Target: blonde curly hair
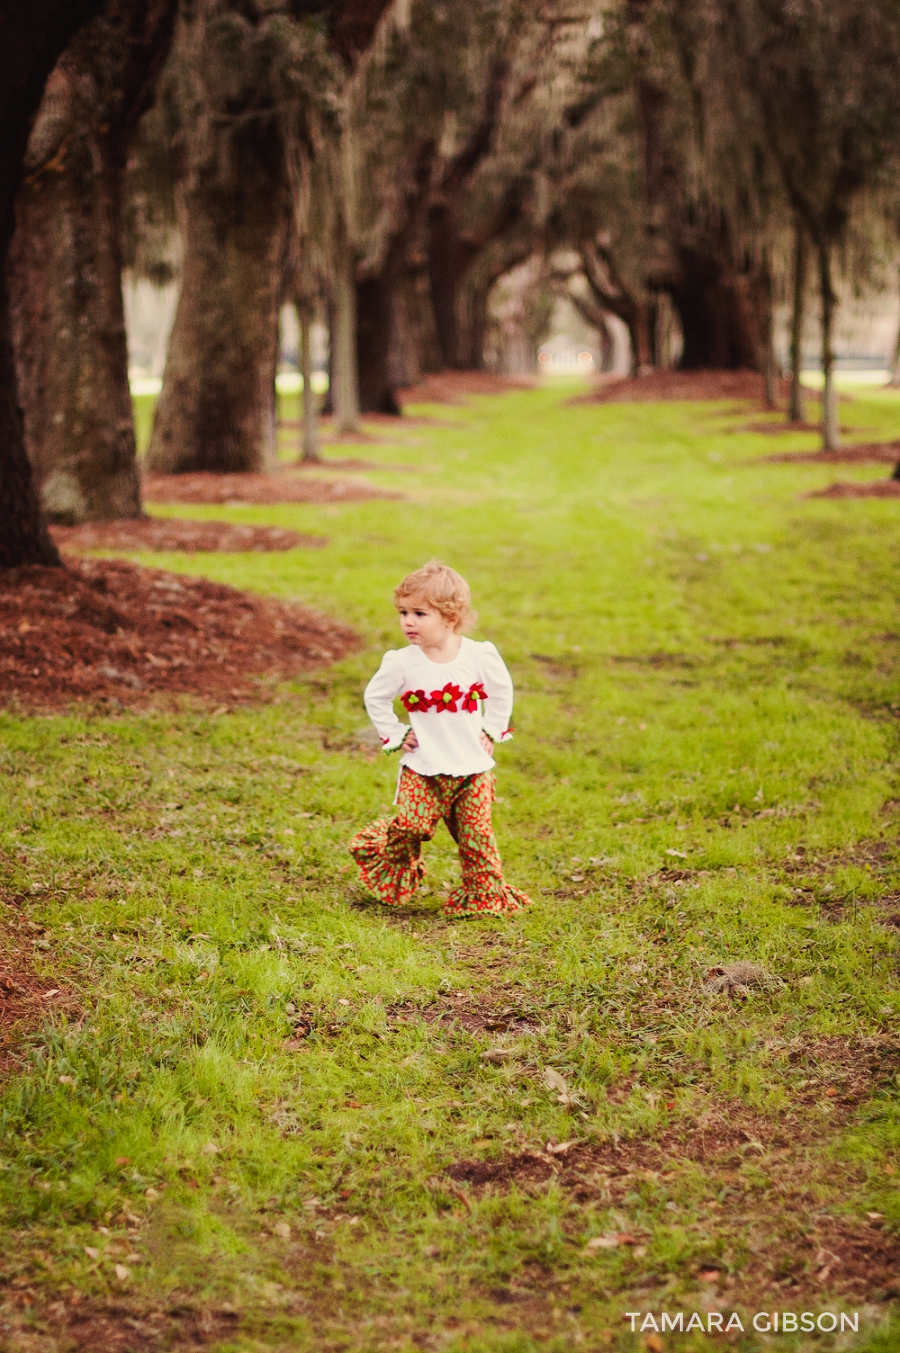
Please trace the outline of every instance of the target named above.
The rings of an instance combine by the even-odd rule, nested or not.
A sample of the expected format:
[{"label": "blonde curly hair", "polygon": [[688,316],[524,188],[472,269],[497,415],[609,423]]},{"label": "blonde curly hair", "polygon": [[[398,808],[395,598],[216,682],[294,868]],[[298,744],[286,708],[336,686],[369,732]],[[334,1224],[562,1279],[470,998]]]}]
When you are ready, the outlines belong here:
[{"label": "blonde curly hair", "polygon": [[461,634],[474,625],[477,620],[477,613],[471,606],[471,594],[469,586],[463,577],[450,567],[433,560],[404,578],[394,591],[393,600],[397,608],[415,601],[423,602],[436,610],[449,622],[453,622],[454,632]]}]

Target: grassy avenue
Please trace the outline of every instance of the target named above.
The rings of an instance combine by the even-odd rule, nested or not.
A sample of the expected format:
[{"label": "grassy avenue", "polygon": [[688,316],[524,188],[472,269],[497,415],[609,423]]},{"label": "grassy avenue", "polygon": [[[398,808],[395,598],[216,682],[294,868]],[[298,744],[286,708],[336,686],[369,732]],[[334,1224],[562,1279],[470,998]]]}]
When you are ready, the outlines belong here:
[{"label": "grassy avenue", "polygon": [[[763,454],[815,446],[812,433],[774,439],[749,430],[746,405],[571,404],[574,386],[553,386],[436,408],[361,451],[394,467],[370,477],[403,498],[337,506],[154,508],[166,514],[271,524],[327,534],[326,548],[260,555],[144,556],[141,561],[304,602],[355,626],[363,641],[356,655],[242,707],[169,706],[49,717],[0,716],[2,940],[63,991],[65,1008],[34,1033],[0,1083],[0,1307],[10,1353],[66,1350],[71,1312],[95,1313],[98,1347],[131,1347],[100,1335],[112,1307],[154,1348],[491,1352],[713,1349],[706,1312],[740,1313],[728,1347],[895,1349],[900,1206],[897,782],[898,503],[805,498],[835,477],[831,465],[762,464]],[[446,924],[438,907],[458,866],[446,831],[428,848],[429,884],[414,908],[390,914],[359,894],[345,846],[351,834],[391,803],[397,763],[373,748],[360,695],[383,650],[401,644],[389,596],[400,576],[436,555],[467,575],[481,619],[474,636],[496,641],[517,682],[516,741],[499,750],[496,828],[508,879],[535,899],[522,919]],[[858,1334],[754,1332],[754,1312],[859,1312]],[[897,396],[862,391],[846,410],[863,441],[896,435]],[[691,1333],[656,1332],[643,1313],[701,1312]],[[757,965],[735,988],[727,964]]]}]

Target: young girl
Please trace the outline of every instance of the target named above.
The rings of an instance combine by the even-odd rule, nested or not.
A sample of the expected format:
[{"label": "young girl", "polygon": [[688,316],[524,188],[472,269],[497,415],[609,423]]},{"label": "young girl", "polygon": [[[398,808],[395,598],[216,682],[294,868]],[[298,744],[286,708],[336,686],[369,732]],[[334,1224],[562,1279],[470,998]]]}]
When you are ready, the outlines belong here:
[{"label": "young girl", "polygon": [[[530,902],[526,895],[505,882],[491,823],[491,805],[494,795],[493,744],[511,740],[512,682],[495,645],[464,638],[461,632],[475,621],[467,582],[451,568],[432,562],[406,577],[395,590],[394,601],[409,648],[388,651],[364,693],[366,708],[387,752],[403,750],[394,818],[377,820],[355,836],[350,846],[364,884],[383,904],[400,905],[412,897],[425,873],[420,842],[431,839],[441,818],[459,847],[463,884],[448,895],[443,913],[455,917],[517,912]],[[403,724],[393,711],[393,701],[398,695],[411,721]]]}]

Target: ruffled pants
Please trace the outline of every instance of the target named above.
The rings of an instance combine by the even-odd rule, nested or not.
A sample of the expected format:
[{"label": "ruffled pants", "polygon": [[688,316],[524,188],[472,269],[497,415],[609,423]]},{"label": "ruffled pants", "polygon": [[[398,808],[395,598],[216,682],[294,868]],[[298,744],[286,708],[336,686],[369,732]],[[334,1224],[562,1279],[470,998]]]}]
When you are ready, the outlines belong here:
[{"label": "ruffled pants", "polygon": [[491,806],[494,796],[494,777],[491,770],[468,776],[423,776],[404,766],[401,773],[395,817],[377,820],[354,836],[349,848],[359,868],[362,882],[381,902],[396,907],[412,899],[426,872],[421,855],[421,843],[432,838],[441,819],[445,822],[459,849],[463,884],[448,895],[442,911],[449,916],[515,913],[530,903],[529,897],[505,882],[491,820]]}]

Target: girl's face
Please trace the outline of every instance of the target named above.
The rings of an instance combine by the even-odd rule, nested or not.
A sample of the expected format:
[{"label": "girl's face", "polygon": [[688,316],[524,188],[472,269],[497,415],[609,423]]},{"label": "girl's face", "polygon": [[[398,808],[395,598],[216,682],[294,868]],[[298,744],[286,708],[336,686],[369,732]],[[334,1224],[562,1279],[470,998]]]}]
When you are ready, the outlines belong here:
[{"label": "girl's face", "polygon": [[455,620],[449,620],[439,611],[424,601],[407,599],[398,607],[400,624],[404,636],[409,643],[428,649],[440,649],[454,632]]}]

